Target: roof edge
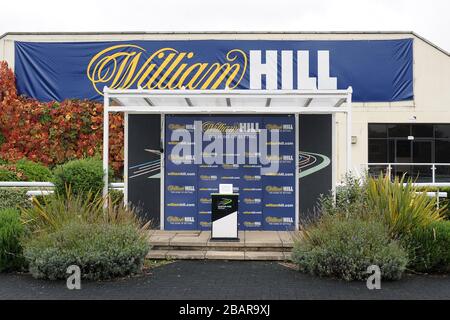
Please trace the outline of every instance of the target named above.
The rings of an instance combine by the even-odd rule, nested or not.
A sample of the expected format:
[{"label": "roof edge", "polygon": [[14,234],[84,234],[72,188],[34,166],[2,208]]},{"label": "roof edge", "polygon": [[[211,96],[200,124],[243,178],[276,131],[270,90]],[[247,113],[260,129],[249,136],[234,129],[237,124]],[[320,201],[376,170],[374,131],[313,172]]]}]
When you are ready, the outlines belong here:
[{"label": "roof edge", "polygon": [[411,32],[414,36],[423,41],[429,45],[433,47],[439,51],[440,51],[450,57],[450,52],[435,44],[429,40],[418,34],[414,32]]},{"label": "roof edge", "polygon": [[0,40],[10,35],[150,35],[154,34],[156,35],[169,34],[173,35],[206,34],[409,34],[423,41],[429,45],[440,51],[448,56],[450,56],[449,52],[413,31],[160,31],[156,32],[136,31],[129,31],[125,32],[115,31],[108,31],[102,32],[88,31],[86,32],[6,32],[0,36]]}]

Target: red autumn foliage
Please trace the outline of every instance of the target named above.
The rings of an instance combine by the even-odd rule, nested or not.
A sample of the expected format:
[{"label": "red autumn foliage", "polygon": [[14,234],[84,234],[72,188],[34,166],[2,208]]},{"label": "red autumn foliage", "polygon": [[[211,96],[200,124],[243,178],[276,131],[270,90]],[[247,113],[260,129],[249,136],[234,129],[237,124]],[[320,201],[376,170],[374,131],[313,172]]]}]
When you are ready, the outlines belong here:
[{"label": "red autumn foliage", "polygon": [[[0,146],[0,158],[9,161],[15,161],[25,157],[33,161],[40,162],[49,166],[60,164],[72,159],[79,158],[101,154],[103,129],[103,105],[97,102],[85,100],[65,100],[61,102],[50,102],[46,103],[18,95],[13,72],[8,66],[6,62],[0,62],[0,136],[0,143],[4,141]],[[110,117],[110,163],[116,173],[120,173],[123,166],[123,115],[113,113]]]}]

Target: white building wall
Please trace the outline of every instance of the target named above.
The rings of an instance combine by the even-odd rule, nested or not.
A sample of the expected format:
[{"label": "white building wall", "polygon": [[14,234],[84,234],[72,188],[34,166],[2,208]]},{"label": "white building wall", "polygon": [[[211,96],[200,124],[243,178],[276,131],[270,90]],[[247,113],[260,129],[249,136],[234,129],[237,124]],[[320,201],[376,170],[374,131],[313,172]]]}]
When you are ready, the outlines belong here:
[{"label": "white building wall", "polygon": [[377,103],[355,104],[353,110],[353,135],[357,136],[357,144],[353,146],[353,161],[355,169],[360,169],[362,164],[368,163],[368,123],[450,123],[450,57],[419,38],[415,38],[413,55],[414,59],[414,66],[413,70],[414,82],[414,101],[408,102],[400,102],[388,104],[384,103]]},{"label": "white building wall", "polygon": [[[7,61],[10,66],[14,68],[14,40],[44,42],[97,41],[141,40],[188,40],[203,39],[252,40],[379,40],[413,38],[414,42],[413,46],[414,101],[390,103],[353,103],[352,135],[356,136],[357,142],[352,147],[353,170],[360,170],[362,166],[368,162],[368,123],[374,122],[389,123],[450,123],[450,56],[419,37],[412,33],[248,33],[244,34],[228,33],[191,33],[187,34],[171,33],[143,34],[24,34],[8,35],[0,40],[0,59]],[[345,116],[338,113],[336,117],[337,137],[337,182],[341,179],[345,171],[346,164],[345,153]],[[416,121],[412,120],[415,115]]]}]

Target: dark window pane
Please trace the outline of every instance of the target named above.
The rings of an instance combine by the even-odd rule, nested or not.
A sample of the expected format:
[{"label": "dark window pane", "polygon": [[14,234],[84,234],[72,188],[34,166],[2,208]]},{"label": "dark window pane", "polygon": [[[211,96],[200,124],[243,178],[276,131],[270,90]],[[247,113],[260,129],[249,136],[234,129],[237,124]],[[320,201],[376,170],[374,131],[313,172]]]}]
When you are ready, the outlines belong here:
[{"label": "dark window pane", "polygon": [[432,174],[431,165],[422,166],[406,165],[392,165],[393,175],[399,177],[405,176],[405,179],[411,179],[416,182],[432,182]]},{"label": "dark window pane", "polygon": [[413,163],[431,163],[432,161],[432,141],[413,141]]},{"label": "dark window pane", "polygon": [[393,165],[392,168],[393,175],[398,177],[400,178],[405,175],[405,179],[407,179],[411,177],[411,166],[409,165]]},{"label": "dark window pane", "polygon": [[435,125],[435,137],[438,138],[450,138],[450,125],[448,124],[438,124],[440,125]]},{"label": "dark window pane", "polygon": [[435,177],[435,181],[438,182],[448,182],[450,179],[450,166],[436,165]]},{"label": "dark window pane", "polygon": [[450,163],[450,140],[442,140],[436,139],[435,142],[435,161],[438,163]]},{"label": "dark window pane", "polygon": [[369,124],[368,127],[368,137],[371,138],[386,138],[387,136],[387,125],[385,124]]},{"label": "dark window pane", "polygon": [[410,124],[389,124],[388,127],[388,136],[391,137],[406,137],[410,135]]},{"label": "dark window pane", "polygon": [[397,141],[393,139],[389,139],[388,142],[388,162],[393,163],[391,162],[395,162],[395,141]]},{"label": "dark window pane", "polygon": [[368,157],[369,163],[383,163],[387,162],[387,140],[383,139],[369,139],[369,150]]},{"label": "dark window pane", "polygon": [[387,165],[371,165],[370,167],[369,165],[368,171],[369,175],[373,177],[377,177],[380,175],[385,175],[388,173],[387,169]]},{"label": "dark window pane", "polygon": [[395,157],[396,157],[395,162],[398,163],[410,163],[411,161],[411,141],[407,140],[396,140],[396,144]]},{"label": "dark window pane", "polygon": [[431,165],[427,165],[425,166],[411,166],[410,172],[408,172],[409,176],[416,182],[422,183],[427,182],[432,182],[432,172]]},{"label": "dark window pane", "polygon": [[433,125],[431,124],[416,124],[412,125],[412,135],[416,138],[427,137],[433,137]]}]

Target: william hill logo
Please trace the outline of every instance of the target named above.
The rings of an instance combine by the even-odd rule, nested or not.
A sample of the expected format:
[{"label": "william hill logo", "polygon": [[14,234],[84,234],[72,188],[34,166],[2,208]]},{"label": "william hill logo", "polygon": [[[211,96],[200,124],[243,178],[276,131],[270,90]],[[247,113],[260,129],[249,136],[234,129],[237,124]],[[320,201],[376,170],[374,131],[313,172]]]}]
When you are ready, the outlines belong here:
[{"label": "william hill logo", "polygon": [[[249,89],[262,89],[262,78],[266,78],[266,89],[276,90],[281,82],[281,88],[286,90],[299,89],[317,90],[324,89],[337,89],[337,78],[331,76],[326,70],[330,70],[330,52],[326,50],[317,50],[317,61],[315,67],[319,71],[317,77],[311,77],[309,50],[251,50],[247,53],[237,47],[224,52],[217,48],[209,62],[197,56],[196,52],[179,50],[169,47],[165,47],[149,52],[141,46],[133,44],[118,44],[106,48],[100,51],[92,57],[87,66],[86,74],[96,92],[102,95],[102,90],[104,86],[114,89],[120,89],[141,88],[149,90],[157,89],[162,90],[192,89],[211,90],[225,88],[234,89],[238,87],[247,73],[249,78]],[[292,124],[282,124],[282,130],[292,130]],[[277,66],[271,67],[269,61],[282,61]],[[300,79],[297,83],[297,89],[293,86],[295,78]],[[294,68],[295,60],[300,67]],[[214,57],[219,55],[223,55],[218,59]],[[252,126],[252,130],[259,129]],[[278,128],[280,124],[274,124]]]},{"label": "william hill logo", "polygon": [[143,47],[132,44],[122,44],[109,47],[97,53],[90,61],[87,67],[87,75],[97,93],[102,94],[102,88],[106,85],[112,89],[127,89],[133,87],[147,89],[167,89],[171,90],[180,89],[217,89],[221,87],[227,87],[233,89],[239,85],[247,69],[247,55],[241,49],[232,49],[225,54],[224,63],[214,62],[191,62],[195,57],[195,53],[191,51],[187,52],[181,51],[168,47],[149,53]]},{"label": "william hill logo", "polygon": [[199,199],[200,203],[205,204],[210,204],[212,202],[211,198],[201,198]]},{"label": "william hill logo", "polygon": [[235,164],[224,164],[221,166],[225,169],[239,169],[239,165]]},{"label": "william hill logo", "polygon": [[200,224],[200,226],[205,227],[211,227],[211,222],[201,221]]},{"label": "william hill logo", "polygon": [[265,187],[266,192],[271,193],[290,193],[294,191],[293,187],[291,186],[270,186],[270,185]]},{"label": "william hill logo", "polygon": [[267,159],[271,161],[277,161],[290,162],[294,160],[293,156],[291,155],[270,155],[266,157],[268,158]]},{"label": "william hill logo", "polygon": [[256,222],[246,221],[243,223],[245,227],[252,228],[256,228],[261,227],[261,222],[255,221]]},{"label": "william hill logo", "polygon": [[259,175],[244,175],[244,177],[243,177],[245,181],[259,181],[261,180],[261,176]]},{"label": "william hill logo", "polygon": [[193,192],[195,191],[195,186],[185,186],[169,185],[167,188],[168,191],[172,193],[176,193]]},{"label": "william hill logo", "polygon": [[291,124],[266,124],[266,129],[269,130],[276,130],[285,131],[289,131],[293,130],[293,125]]},{"label": "william hill logo", "polygon": [[172,123],[168,125],[168,128],[171,130],[177,130],[181,129],[190,130],[194,130],[194,128],[195,128],[193,124],[178,124]]},{"label": "william hill logo", "polygon": [[188,217],[172,216],[168,216],[166,221],[172,224],[190,224],[195,222],[195,218],[193,217]]},{"label": "william hill logo", "polygon": [[194,159],[193,155],[189,155],[181,156],[174,154],[170,154],[168,157],[169,160],[173,162],[177,162],[179,163],[183,162],[187,162],[191,161],[191,163]]},{"label": "william hill logo", "polygon": [[237,123],[233,124],[228,124],[221,122],[206,121],[202,123],[202,129],[203,131],[212,130],[210,129],[218,130],[223,133],[229,132],[233,132],[238,131],[239,127]]},{"label": "william hill logo", "polygon": [[244,200],[243,200],[245,204],[259,204],[261,203],[261,199],[259,198],[244,198]]},{"label": "william hill logo", "polygon": [[200,175],[200,180],[205,181],[215,181],[217,180],[217,176],[215,175]]},{"label": "william hill logo", "polygon": [[279,217],[269,216],[264,220],[269,224],[293,224],[294,222],[293,218],[291,217]]},{"label": "william hill logo", "polygon": [[172,123],[168,125],[168,128],[171,130],[186,129],[186,124],[176,124]]}]

